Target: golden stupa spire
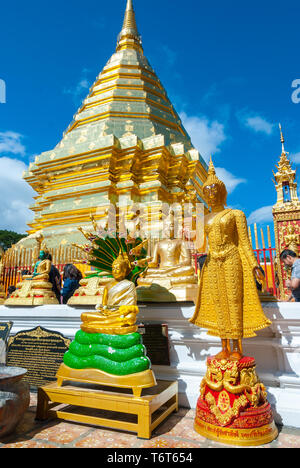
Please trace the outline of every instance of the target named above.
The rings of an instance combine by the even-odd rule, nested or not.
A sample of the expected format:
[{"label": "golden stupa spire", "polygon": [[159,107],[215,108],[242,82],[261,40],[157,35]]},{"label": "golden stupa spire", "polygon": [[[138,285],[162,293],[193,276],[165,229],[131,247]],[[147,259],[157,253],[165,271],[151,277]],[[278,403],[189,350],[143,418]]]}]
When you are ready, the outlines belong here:
[{"label": "golden stupa spire", "polygon": [[126,7],[124,20],[122,29],[118,37],[117,51],[123,49],[132,48],[136,49],[142,53],[142,47],[141,38],[138,31],[135,16],[133,5],[133,0],[127,0],[127,4]]},{"label": "golden stupa spire", "polygon": [[288,154],[285,152],[285,148],[284,146],[285,140],[283,135],[281,123],[279,123],[280,134],[281,136],[282,150],[282,154]]},{"label": "golden stupa spire", "polygon": [[125,14],[123,25],[123,28],[121,29],[134,29],[138,33],[137,28],[133,6],[132,0],[127,0],[127,4]]}]

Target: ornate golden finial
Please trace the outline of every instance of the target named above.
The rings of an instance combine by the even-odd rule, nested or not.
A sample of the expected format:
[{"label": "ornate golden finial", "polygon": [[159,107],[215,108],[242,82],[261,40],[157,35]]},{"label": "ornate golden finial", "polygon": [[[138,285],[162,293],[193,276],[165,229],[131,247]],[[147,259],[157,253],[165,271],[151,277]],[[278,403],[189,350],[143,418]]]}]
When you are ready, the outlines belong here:
[{"label": "ornate golden finial", "polygon": [[214,165],[212,160],[212,156],[211,155],[210,159],[208,171],[208,177],[203,186],[203,188],[207,186],[214,185],[212,184],[223,185],[225,188],[225,184],[217,177]]},{"label": "ornate golden finial", "polygon": [[125,12],[125,16],[122,29],[134,29],[138,33],[137,28],[133,6],[132,0],[127,0],[126,10]]},{"label": "ornate golden finial", "polygon": [[122,29],[118,37],[117,51],[126,48],[135,48],[142,52],[141,38],[138,31],[136,22],[134,9],[132,0],[127,0],[127,3],[126,7],[124,20]]},{"label": "ornate golden finial", "polygon": [[282,148],[282,152],[283,154],[287,154],[285,150],[284,144],[285,142],[284,136],[283,135],[281,123],[279,123],[279,126],[281,138]]},{"label": "ornate golden finial", "polygon": [[211,155],[210,159],[207,179],[203,185],[202,189],[204,190],[207,187],[209,187],[213,185],[217,185],[220,189],[223,196],[224,202],[226,205],[227,190],[225,185],[223,181],[222,181],[217,177],[214,165],[212,160],[212,156]]}]

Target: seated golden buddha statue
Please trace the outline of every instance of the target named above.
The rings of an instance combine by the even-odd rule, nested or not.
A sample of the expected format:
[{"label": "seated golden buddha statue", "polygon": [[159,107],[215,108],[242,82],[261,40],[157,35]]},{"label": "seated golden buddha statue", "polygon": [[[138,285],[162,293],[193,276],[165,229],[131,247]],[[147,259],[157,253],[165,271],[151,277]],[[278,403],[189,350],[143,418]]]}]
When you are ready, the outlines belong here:
[{"label": "seated golden buddha statue", "polygon": [[82,314],[81,319],[82,320],[81,329],[86,332],[91,333],[120,334],[125,334],[132,333],[137,331],[136,320],[136,316],[138,312],[136,290],[134,283],[124,278],[129,274],[131,267],[130,262],[126,253],[120,252],[119,257],[112,263],[112,272],[114,279],[109,282],[105,287],[102,300],[102,304],[96,307],[97,312],[87,312]]},{"label": "seated golden buddha statue", "polygon": [[23,275],[21,282],[17,283],[15,292],[5,301],[5,305],[33,305],[58,304],[58,301],[52,289],[52,284],[49,280],[49,276],[51,269],[52,262],[49,259],[49,252],[44,242],[40,250],[38,259],[34,266],[34,270],[32,275]]},{"label": "seated golden buddha statue", "polygon": [[73,296],[68,300],[68,305],[96,305],[102,302],[103,294],[105,289],[105,285],[112,281],[111,279],[104,275],[87,277],[95,273],[94,271],[88,271],[84,274],[87,275],[79,281],[80,286],[75,292]]},{"label": "seated golden buddha statue", "polygon": [[[95,275],[95,271],[85,271],[85,277],[79,281],[80,286],[79,287],[68,301],[68,305],[96,305],[102,302],[104,290],[106,285],[111,282],[111,278],[107,276],[107,271],[101,274]],[[102,232],[108,227],[108,221],[104,227],[102,227],[97,225],[92,215],[89,215],[94,229],[94,233],[87,231],[80,227],[78,229],[87,240],[92,244],[94,239],[98,235],[99,231]],[[85,252],[90,249],[90,245],[80,245],[72,242],[73,246]],[[78,264],[82,261],[78,260]],[[109,213],[107,209],[106,214]]]},{"label": "seated golden buddha statue", "polygon": [[143,276],[139,278],[137,291],[139,300],[159,302],[180,301],[184,301],[195,300],[197,289],[197,279],[192,262],[191,254],[186,242],[180,238],[175,238],[175,225],[173,212],[169,214],[164,223],[163,232],[163,239],[156,243],[151,261],[147,270]]}]

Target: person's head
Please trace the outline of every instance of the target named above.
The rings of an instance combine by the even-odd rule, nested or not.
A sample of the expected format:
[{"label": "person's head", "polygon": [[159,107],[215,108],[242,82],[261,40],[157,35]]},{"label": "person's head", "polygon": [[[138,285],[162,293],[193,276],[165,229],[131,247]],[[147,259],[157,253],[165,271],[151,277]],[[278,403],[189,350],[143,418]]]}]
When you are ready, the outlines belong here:
[{"label": "person's head", "polygon": [[46,259],[46,255],[47,255],[45,251],[44,250],[40,250],[39,255],[39,259],[42,260]]},{"label": "person's head", "polygon": [[76,265],[70,264],[66,264],[64,268],[63,279],[73,279],[78,280],[82,279],[82,275],[79,269],[74,266]]},{"label": "person's head", "polygon": [[165,219],[163,223],[163,238],[170,239],[174,239],[175,237],[175,215],[174,211],[171,210],[169,214]]},{"label": "person's head", "polygon": [[294,263],[297,258],[297,256],[295,252],[291,250],[287,249],[280,254],[280,258],[284,265],[288,267],[292,267]]},{"label": "person's head", "polygon": [[11,285],[11,286],[8,287],[8,294],[11,295],[12,293],[16,291],[16,287]]},{"label": "person's head", "polygon": [[22,270],[21,275],[22,277],[26,275],[30,275],[31,274],[30,270],[24,269],[26,270]]},{"label": "person's head", "polygon": [[41,249],[39,253],[39,259],[42,260],[48,259],[49,251],[47,247],[45,242],[42,242],[41,247]]},{"label": "person's head", "polygon": [[129,260],[127,254],[120,251],[120,253],[117,259],[115,259],[112,265],[112,271],[113,277],[117,280],[115,281],[120,281],[124,280],[129,273],[131,269],[131,265]]},{"label": "person's head", "polygon": [[207,203],[210,207],[225,206],[227,201],[227,192],[225,184],[217,177],[213,163],[211,158],[208,173],[208,177],[206,181],[203,185],[203,192],[204,198]]}]

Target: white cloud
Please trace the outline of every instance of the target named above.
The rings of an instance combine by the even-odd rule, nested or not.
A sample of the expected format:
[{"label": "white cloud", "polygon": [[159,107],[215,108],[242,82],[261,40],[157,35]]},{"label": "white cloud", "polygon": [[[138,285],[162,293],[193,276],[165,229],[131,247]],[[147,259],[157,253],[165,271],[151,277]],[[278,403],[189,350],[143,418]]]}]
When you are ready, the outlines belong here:
[{"label": "white cloud", "polygon": [[27,168],[24,162],[17,159],[6,157],[0,157],[0,197],[1,201],[0,208],[0,229],[12,230],[22,234],[28,229],[27,222],[33,219],[33,213],[28,208],[33,202],[33,196],[36,194],[28,184],[22,177],[23,171],[27,169]]},{"label": "white cloud", "polygon": [[[208,162],[211,155],[215,154],[221,151],[221,145],[227,138],[224,125],[216,120],[211,121],[206,117],[188,116],[183,111],[180,115],[183,125],[191,138],[193,144],[198,150],[205,160]],[[218,167],[216,170],[217,175],[226,185],[228,193],[232,193],[239,184],[246,183],[246,179],[238,178],[224,168]]]},{"label": "white cloud", "polygon": [[273,221],[272,210],[273,206],[269,206],[265,206],[258,209],[254,211],[249,215],[248,220],[248,224],[251,225],[255,223],[262,223],[271,222]]},{"label": "white cloud", "polygon": [[171,49],[166,45],[163,45],[161,48],[166,57],[166,61],[168,65],[169,66],[173,66],[176,61],[176,59],[177,55],[175,51]]},{"label": "white cloud", "polygon": [[290,155],[290,158],[292,162],[296,164],[300,164],[300,152],[296,153],[294,153]]},{"label": "white cloud", "polygon": [[250,128],[257,132],[261,132],[269,135],[273,133],[274,124],[269,123],[267,120],[259,116],[254,116],[256,117],[249,117],[246,121],[246,125]]},{"label": "white cloud", "polygon": [[220,151],[220,147],[227,138],[225,134],[224,125],[216,120],[211,121],[206,117],[188,116],[183,111],[180,115],[183,125],[191,138],[193,144],[207,162],[209,159],[210,155],[214,154]]},{"label": "white cloud", "polygon": [[[90,87],[90,82],[86,77],[82,76],[76,85],[72,87],[63,89],[64,94],[68,94],[71,95],[75,103],[78,104],[86,95]],[[83,69],[82,71],[82,75],[88,74],[89,70],[87,69]]]},{"label": "white cloud", "polygon": [[239,178],[238,178],[224,168],[217,167],[215,168],[217,176],[225,183],[227,190],[229,194],[232,193],[239,184],[248,182],[245,180],[247,179]]},{"label": "white cloud", "polygon": [[15,132],[9,131],[5,131],[7,132],[0,132],[0,154],[8,153],[17,154],[24,156],[25,154],[25,147],[22,143],[21,141],[23,137],[21,134]]},{"label": "white cloud", "polygon": [[240,122],[246,127],[258,133],[263,133],[267,135],[271,135],[273,133],[274,127],[275,125],[267,120],[266,118],[255,113],[243,110],[237,113],[237,117]]}]

